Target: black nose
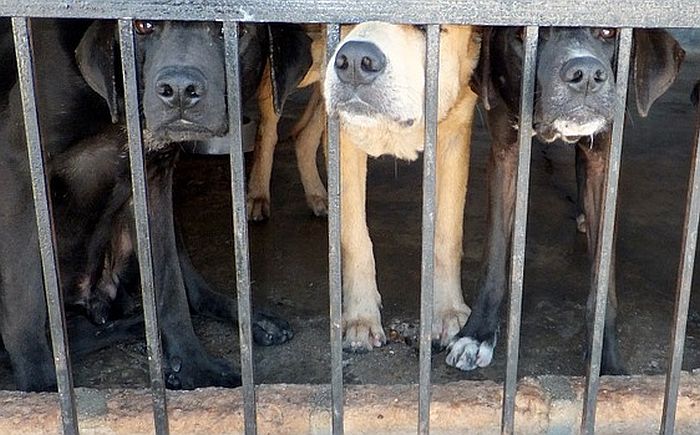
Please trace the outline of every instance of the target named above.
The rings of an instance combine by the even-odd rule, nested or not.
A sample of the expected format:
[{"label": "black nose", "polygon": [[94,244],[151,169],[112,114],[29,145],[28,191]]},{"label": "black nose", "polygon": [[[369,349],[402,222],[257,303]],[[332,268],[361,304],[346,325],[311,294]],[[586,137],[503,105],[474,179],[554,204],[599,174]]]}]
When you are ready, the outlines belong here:
[{"label": "black nose", "polygon": [[202,73],[198,69],[189,67],[169,67],[161,70],[157,76],[155,83],[155,92],[164,104],[168,107],[172,108],[179,107],[182,109],[187,109],[196,105],[205,95],[205,79]]},{"label": "black nose", "polygon": [[564,64],[561,70],[560,77],[570,88],[577,92],[582,92],[593,93],[599,91],[608,80],[609,76],[603,63],[594,57],[587,56],[585,57],[579,57],[571,59]]},{"label": "black nose", "polygon": [[349,41],[342,46],[336,54],[335,63],[335,68],[337,76],[342,82],[356,86],[369,84],[379,76],[386,67],[386,58],[383,52],[373,43],[360,41]]}]

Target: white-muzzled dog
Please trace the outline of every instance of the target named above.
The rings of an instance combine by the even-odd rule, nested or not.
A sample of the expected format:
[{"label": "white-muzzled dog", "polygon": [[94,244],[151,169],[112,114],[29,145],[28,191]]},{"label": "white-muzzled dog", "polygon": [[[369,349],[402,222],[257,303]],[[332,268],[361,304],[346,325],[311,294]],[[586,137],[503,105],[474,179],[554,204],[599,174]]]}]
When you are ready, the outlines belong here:
[{"label": "white-muzzled dog", "polygon": [[[420,26],[368,22],[349,28],[327,66],[324,81],[324,96],[328,114],[339,116],[341,124],[341,210],[342,228],[344,349],[362,351],[381,346],[386,340],[380,316],[381,297],[377,289],[372,243],[366,221],[366,188],[367,158],[388,154],[406,160],[415,160],[424,147],[424,112],[425,34]],[[460,266],[462,253],[463,219],[468,176],[471,127],[477,95],[469,88],[469,81],[478,59],[480,38],[473,27],[445,25],[441,29],[440,48],[437,165],[437,212],[436,216],[434,321],[432,326],[433,344],[444,348],[467,320],[470,310],[464,301],[461,288]]]}]

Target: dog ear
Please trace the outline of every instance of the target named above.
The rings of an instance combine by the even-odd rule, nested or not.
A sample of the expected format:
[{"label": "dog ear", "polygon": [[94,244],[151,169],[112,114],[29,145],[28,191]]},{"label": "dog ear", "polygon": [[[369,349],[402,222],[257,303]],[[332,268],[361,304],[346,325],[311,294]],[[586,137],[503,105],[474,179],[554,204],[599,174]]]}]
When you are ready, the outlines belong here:
[{"label": "dog ear", "polygon": [[303,30],[300,25],[292,24],[270,24],[268,28],[269,34],[269,57],[274,109],[277,114],[281,113],[287,97],[291,94],[307,73],[312,64],[311,39]]},{"label": "dog ear", "polygon": [[674,38],[666,30],[656,29],[639,29],[634,31],[634,79],[637,109],[641,116],[646,117],[652,104],[670,87],[677,77],[681,64],[685,57],[685,52]]},{"label": "dog ear", "polygon": [[82,38],[75,52],[78,67],[83,77],[92,89],[105,99],[108,105],[113,124],[118,122],[119,116],[115,63],[116,53],[116,27],[112,21],[97,20],[90,26]]},{"label": "dog ear", "polygon": [[484,27],[481,32],[481,44],[479,60],[470,80],[470,87],[476,94],[480,96],[487,111],[498,105],[501,100],[500,95],[493,82],[491,71],[492,62],[491,55],[492,42],[495,30],[490,27]]}]

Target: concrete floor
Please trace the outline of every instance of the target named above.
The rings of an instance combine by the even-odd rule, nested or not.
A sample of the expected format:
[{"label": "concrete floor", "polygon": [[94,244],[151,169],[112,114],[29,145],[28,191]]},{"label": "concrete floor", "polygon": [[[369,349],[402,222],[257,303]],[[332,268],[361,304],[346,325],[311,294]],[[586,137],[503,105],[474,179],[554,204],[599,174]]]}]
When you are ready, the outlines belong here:
[{"label": "concrete floor", "polygon": [[[618,230],[619,327],[622,356],[628,370],[634,374],[663,374],[671,323],[693,134],[693,112],[688,97],[698,75],[699,57],[693,57],[683,66],[682,77],[654,107],[646,120],[632,113],[626,129],[620,187]],[[250,225],[253,286],[255,302],[290,320],[297,334],[290,343],[276,347],[254,349],[257,383],[324,383],[330,381],[328,336],[327,237],[325,220],[312,217],[306,206],[290,143],[283,143],[278,146],[273,175],[272,217],[267,223]],[[585,253],[585,239],[575,231],[575,207],[574,154],[571,146],[535,144],[533,154],[520,361],[520,375],[558,374],[581,375],[585,372],[583,356],[585,303],[588,289],[588,263]],[[402,324],[417,328],[420,275],[420,244],[421,160],[410,164],[383,157],[370,163],[368,196],[369,224],[374,243],[380,291],[383,296],[383,325]],[[176,191],[179,215],[195,265],[221,291],[234,292],[234,279],[228,158],[194,156],[183,159],[177,174]],[[467,303],[473,301],[485,230],[485,167],[489,140],[483,124],[477,116],[473,146],[463,262],[463,287]],[[77,386],[146,386],[148,377],[144,343],[133,339],[72,362]],[[418,382],[417,350],[401,339],[365,355],[344,354],[346,382],[387,384]],[[196,329],[211,352],[238,361],[237,334],[234,326],[196,317]],[[444,364],[444,352],[433,357],[433,381],[439,383],[465,379],[503,380],[505,364],[504,345],[499,343],[492,366],[465,374]],[[700,367],[700,283],[695,283],[686,340],[685,370]],[[0,388],[13,388],[6,361],[0,361]]]}]

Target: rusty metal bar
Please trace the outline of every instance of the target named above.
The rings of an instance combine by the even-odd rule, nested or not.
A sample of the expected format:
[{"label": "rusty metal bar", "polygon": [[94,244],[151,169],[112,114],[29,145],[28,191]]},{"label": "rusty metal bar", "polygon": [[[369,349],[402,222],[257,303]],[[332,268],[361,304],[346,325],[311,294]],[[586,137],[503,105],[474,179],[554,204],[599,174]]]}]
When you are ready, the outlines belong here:
[{"label": "rusty metal bar", "polygon": [[593,329],[589,354],[581,427],[581,433],[593,434],[595,430],[595,418],[598,392],[600,380],[600,372],[608,291],[614,242],[614,233],[619,175],[624,127],[629,70],[632,42],[632,28],[623,28],[619,32],[616,80],[616,88],[617,106],[614,113],[611,142],[606,171],[606,184],[602,207],[599,239],[595,259],[595,270],[593,280],[596,295],[594,309]]},{"label": "rusty metal bar", "polygon": [[169,431],[163,367],[163,352],[158,321],[148,206],[147,181],[140,118],[133,24],[130,19],[121,19],[118,23],[125,101],[125,114],[127,126],[134,215],[137,238],[137,249],[145,324],[155,428],[157,434],[167,434]]},{"label": "rusty metal bar", "polygon": [[32,186],[44,285],[59,398],[63,434],[78,434],[78,424],[67,336],[67,332],[62,293],[60,288],[54,227],[40,134],[35,91],[34,63],[28,19],[24,17],[14,17],[12,21],[13,33],[18,71],[31,180]]},{"label": "rusty metal bar", "polygon": [[698,235],[698,225],[700,221],[700,109],[696,115],[695,140],[688,189],[684,227],[684,231],[677,282],[673,329],[671,335],[672,346],[669,350],[670,365],[667,373],[662,420],[660,429],[660,433],[664,435],[673,434],[684,349],[688,312],[694,269]]},{"label": "rusty metal bar", "polygon": [[440,25],[434,24],[426,26],[425,81],[424,105],[425,121],[425,140],[423,156],[423,189],[422,224],[421,290],[420,339],[419,366],[419,396],[418,433],[427,435],[429,431],[430,416],[432,333],[435,269],[435,254],[436,174],[436,155],[438,124],[438,96]]},{"label": "rusty metal bar", "polygon": [[516,199],[514,211],[514,225],[513,238],[511,246],[510,285],[510,299],[508,319],[507,356],[506,376],[504,387],[501,428],[502,434],[514,434],[515,401],[516,397],[523,287],[524,277],[525,252],[531,157],[533,111],[535,83],[536,61],[539,28],[535,26],[527,26],[524,43],[523,74],[521,87],[518,142],[519,150],[516,185]]},{"label": "rusty metal bar", "polygon": [[241,361],[241,373],[243,386],[245,435],[253,435],[257,432],[256,415],[256,403],[254,379],[254,368],[252,350],[251,299],[251,287],[248,228],[245,194],[245,166],[241,128],[241,101],[239,48],[238,44],[239,34],[238,22],[226,21],[223,24],[226,62],[229,132],[232,139],[230,152],[231,184],[233,207],[233,221],[235,248],[236,275]]},{"label": "rusty metal bar", "polygon": [[[341,174],[340,167],[339,120],[336,114],[328,117],[327,133],[328,147],[327,169],[328,181],[328,193],[329,213],[328,217],[329,267],[330,335],[331,357],[332,426],[332,434],[337,435],[342,435],[344,431],[344,400],[343,383],[342,344],[343,335],[342,326],[342,264],[341,249],[340,180]],[[326,32],[326,52],[324,65],[331,59],[340,40],[340,26],[336,24],[328,24]]]},{"label": "rusty metal bar", "polygon": [[70,17],[75,18],[107,18],[116,19],[133,15],[136,10],[140,16],[156,20],[232,20],[250,22],[284,21],[289,22],[358,22],[374,20],[409,24],[442,23],[489,25],[589,26],[616,27],[697,27],[700,14],[700,3],[683,0],[580,0],[573,2],[569,0],[522,0],[517,2],[498,0],[465,1],[441,0],[226,0],[192,2],[179,0],[122,0],[115,2],[99,0],[0,0],[0,16]]}]

